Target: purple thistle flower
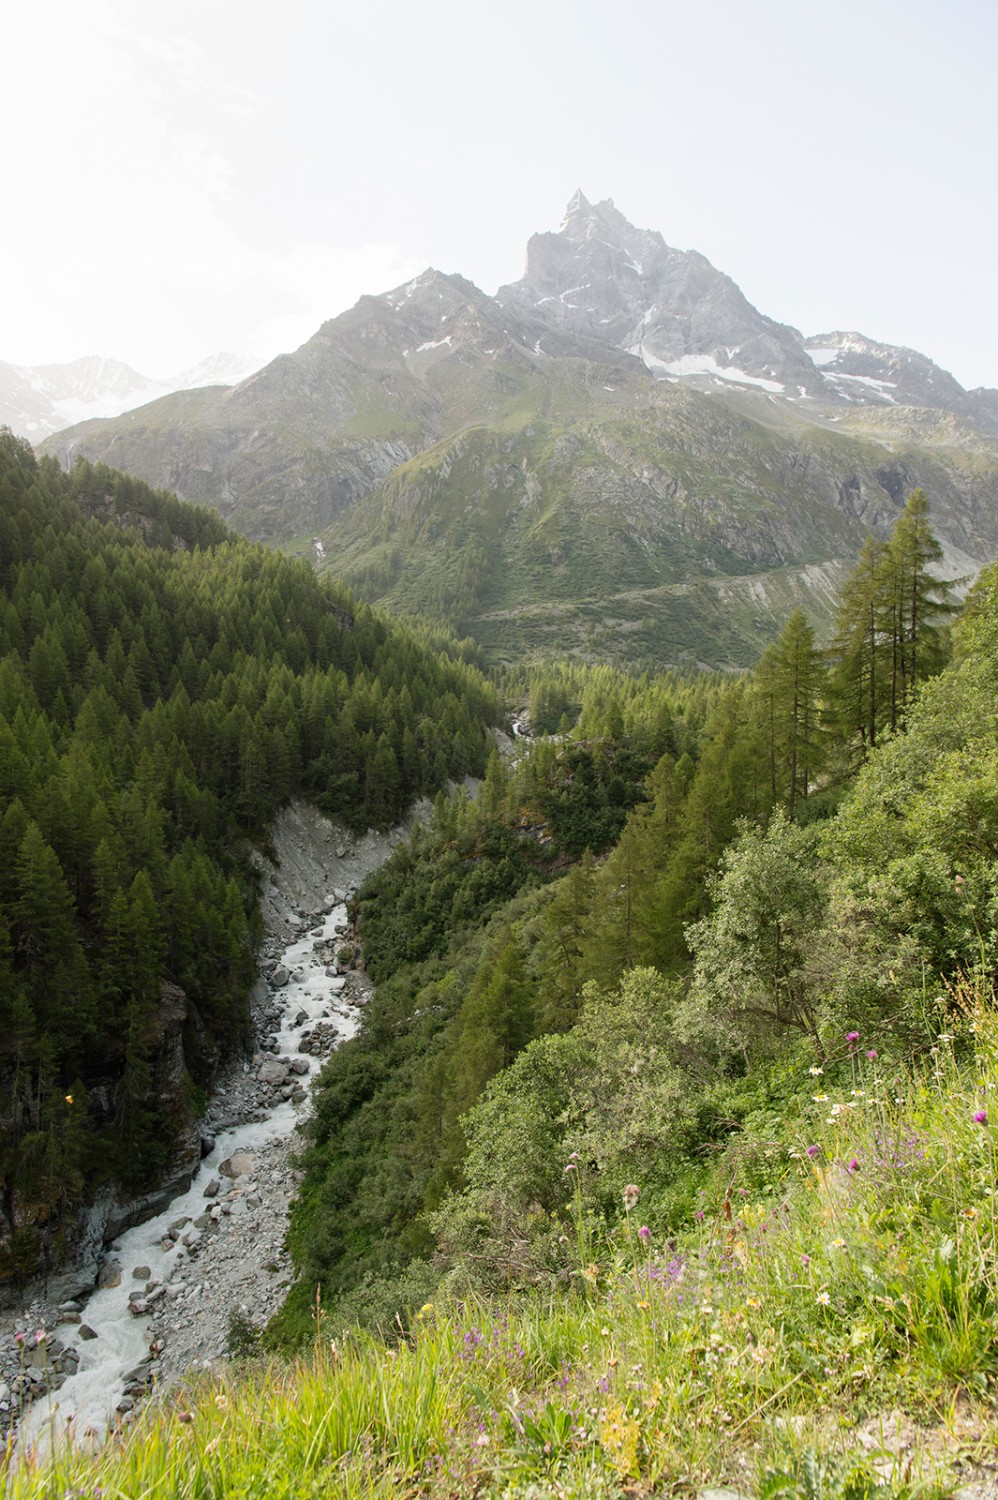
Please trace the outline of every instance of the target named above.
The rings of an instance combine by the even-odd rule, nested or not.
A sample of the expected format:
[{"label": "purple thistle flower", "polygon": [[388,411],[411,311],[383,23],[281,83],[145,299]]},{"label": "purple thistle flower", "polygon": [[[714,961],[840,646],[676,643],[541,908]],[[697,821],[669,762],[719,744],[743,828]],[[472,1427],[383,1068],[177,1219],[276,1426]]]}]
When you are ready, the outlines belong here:
[{"label": "purple thistle flower", "polygon": [[974,1113],[973,1118],[975,1122],[981,1125],[987,1124],[987,1112],[984,1110],[979,1110]]},{"label": "purple thistle flower", "polygon": [[860,1033],[854,1030],[846,1033],[845,1038],[851,1045],[858,1041]]},{"label": "purple thistle flower", "polygon": [[645,1225],[640,1227],[638,1231],[639,1237],[647,1242],[651,1237],[651,1232],[649,1227]]},{"label": "purple thistle flower", "polygon": [[807,1147],[807,1156],[812,1159],[821,1154],[821,1150],[820,1146],[816,1144],[813,1144]]},{"label": "purple thistle flower", "polygon": [[872,1060],[876,1060],[878,1056],[878,1053],[876,1049],[869,1049],[866,1054],[867,1059]]},{"label": "purple thistle flower", "polygon": [[847,1170],[851,1173],[854,1173],[860,1170],[860,1162],[854,1157],[848,1164]]}]

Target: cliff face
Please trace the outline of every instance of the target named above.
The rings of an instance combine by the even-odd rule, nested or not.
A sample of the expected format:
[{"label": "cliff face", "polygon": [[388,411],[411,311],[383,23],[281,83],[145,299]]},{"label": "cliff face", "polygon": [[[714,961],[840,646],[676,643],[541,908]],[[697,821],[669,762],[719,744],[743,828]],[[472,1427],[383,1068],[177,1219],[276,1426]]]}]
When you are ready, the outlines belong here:
[{"label": "cliff face", "polygon": [[[77,1260],[77,1269],[65,1271],[60,1283],[63,1295],[72,1296],[74,1287],[92,1284],[98,1251],[103,1240],[146,1217],[188,1183],[200,1159],[200,1139],[184,1041],[199,1030],[183,989],[164,983],[150,1036],[149,1069],[152,1090],[175,1127],[169,1162],[157,1181],[139,1193],[122,1187],[120,1176],[129,1177],[127,1160],[117,1170],[105,1160],[99,1134],[89,1145],[85,1161],[69,1137],[61,1162],[38,1162],[36,1171],[5,1182],[6,1189],[0,1204],[0,1305],[14,1305],[19,1299],[17,1288],[25,1279],[52,1274]],[[87,1084],[92,1113],[109,1126],[121,1113],[125,1063],[121,1054],[110,1059]],[[21,1096],[15,1076],[3,1080],[4,1115],[0,1120],[0,1135],[20,1142],[35,1126],[36,1102]],[[105,1183],[91,1210],[81,1210],[84,1184],[92,1199],[94,1178]],[[72,1094],[66,1097],[67,1132],[71,1131]]]}]

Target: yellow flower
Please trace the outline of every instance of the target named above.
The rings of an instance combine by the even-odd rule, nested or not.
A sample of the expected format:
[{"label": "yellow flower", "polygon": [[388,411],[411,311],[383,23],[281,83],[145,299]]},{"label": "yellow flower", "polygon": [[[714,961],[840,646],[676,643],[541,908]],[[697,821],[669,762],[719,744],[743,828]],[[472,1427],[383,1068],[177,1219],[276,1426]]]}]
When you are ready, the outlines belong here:
[{"label": "yellow flower", "polygon": [[72,1094],[67,1094],[65,1097],[65,1102],[71,1106],[74,1102]]}]

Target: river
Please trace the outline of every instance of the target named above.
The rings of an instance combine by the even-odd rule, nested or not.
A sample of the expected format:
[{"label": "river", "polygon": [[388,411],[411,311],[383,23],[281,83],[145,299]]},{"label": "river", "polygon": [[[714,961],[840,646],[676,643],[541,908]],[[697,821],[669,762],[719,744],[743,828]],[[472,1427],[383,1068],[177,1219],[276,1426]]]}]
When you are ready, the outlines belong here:
[{"label": "river", "polygon": [[[19,1446],[49,1447],[67,1432],[76,1438],[101,1437],[131,1403],[125,1390],[134,1371],[148,1362],[152,1313],[137,1315],[129,1307],[137,1292],[144,1302],[150,1292],[156,1305],[178,1286],[188,1287],[195,1262],[191,1253],[203,1236],[217,1232],[222,1215],[238,1205],[205,1196],[211,1182],[233,1184],[220,1169],[240,1152],[252,1156],[276,1140],[290,1144],[306,1104],[281,1100],[260,1120],[235,1126],[220,1135],[186,1191],[175,1198],[164,1212],[121,1235],[109,1248],[120,1269],[119,1283],[94,1290],[83,1307],[80,1324],[60,1324],[57,1332],[64,1346],[77,1350],[79,1367],[60,1388],[34,1401],[20,1425]],[[298,1059],[301,1036],[322,1017],[334,1021],[341,1040],[354,1033],[358,1013],[344,998],[345,977],[329,974],[329,945],[341,937],[347,926],[347,906],[338,903],[280,952],[280,961],[292,977],[275,994],[282,1007],[276,1052],[265,1054],[266,1061]],[[312,1059],[312,1072],[295,1081],[307,1087],[319,1071]],[[195,1306],[185,1315],[199,1317]],[[81,1328],[97,1336],[81,1336]]]}]

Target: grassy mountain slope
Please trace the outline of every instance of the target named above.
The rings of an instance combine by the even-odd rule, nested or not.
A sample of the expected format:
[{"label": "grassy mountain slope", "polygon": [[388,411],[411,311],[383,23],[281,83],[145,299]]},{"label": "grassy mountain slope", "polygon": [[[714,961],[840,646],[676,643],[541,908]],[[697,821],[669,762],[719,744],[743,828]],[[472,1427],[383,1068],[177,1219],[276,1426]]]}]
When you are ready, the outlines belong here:
[{"label": "grassy mountain slope", "polygon": [[[909,490],[923,483],[933,496],[933,520],[949,523],[965,550],[981,555],[992,545],[998,450],[989,440],[920,448],[910,440],[888,447],[875,423],[844,432],[810,422],[764,398],[711,399],[677,386],[616,377],[612,388],[573,362],[563,361],[547,374],[544,405],[526,414],[514,408],[502,424],[477,424],[411,458],[324,534],[330,569],[363,596],[405,613],[437,617],[475,636],[494,656],[509,659],[561,650],[603,660],[664,664],[695,661],[747,667],[793,609],[802,605],[819,624],[828,621],[831,596],[868,529],[889,530]],[[957,568],[975,569],[969,556]]]}]

